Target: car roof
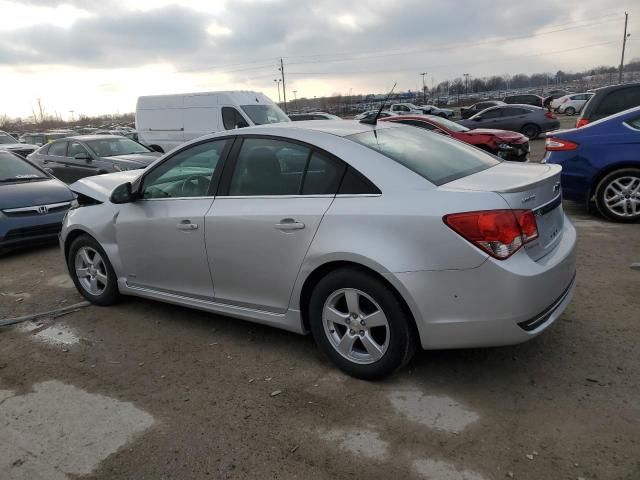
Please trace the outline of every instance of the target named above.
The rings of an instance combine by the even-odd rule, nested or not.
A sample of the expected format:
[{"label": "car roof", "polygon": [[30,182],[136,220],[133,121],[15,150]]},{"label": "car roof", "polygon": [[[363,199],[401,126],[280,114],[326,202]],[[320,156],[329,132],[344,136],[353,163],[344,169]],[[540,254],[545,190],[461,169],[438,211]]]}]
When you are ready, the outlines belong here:
[{"label": "car roof", "polygon": [[83,141],[98,140],[118,138],[118,135],[106,134],[99,134],[95,135],[81,135],[71,136],[55,140],[57,141],[71,140],[78,141]]},{"label": "car roof", "polygon": [[355,134],[382,128],[394,128],[398,126],[386,122],[375,125],[368,124],[355,120],[328,121],[326,120],[307,120],[293,123],[291,122],[286,122],[246,127],[237,133],[257,133],[268,134],[268,130],[280,130],[285,129],[306,130],[315,131],[343,137]]},{"label": "car roof", "polygon": [[599,93],[603,92],[607,92],[615,90],[627,88],[640,87],[640,82],[633,82],[635,83],[630,83],[611,85],[602,87],[592,90],[592,92]]}]

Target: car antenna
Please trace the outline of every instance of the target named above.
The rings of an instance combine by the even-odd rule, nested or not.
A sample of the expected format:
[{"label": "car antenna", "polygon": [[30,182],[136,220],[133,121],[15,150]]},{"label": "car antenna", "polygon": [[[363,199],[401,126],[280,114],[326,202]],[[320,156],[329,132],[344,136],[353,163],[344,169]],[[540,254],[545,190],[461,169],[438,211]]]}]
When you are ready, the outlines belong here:
[{"label": "car antenna", "polygon": [[393,91],[397,85],[397,81],[393,86],[391,90],[386,97],[382,103],[376,115],[372,118],[367,118],[360,120],[360,123],[367,124],[376,125],[379,117],[386,103],[389,99],[393,93]]}]

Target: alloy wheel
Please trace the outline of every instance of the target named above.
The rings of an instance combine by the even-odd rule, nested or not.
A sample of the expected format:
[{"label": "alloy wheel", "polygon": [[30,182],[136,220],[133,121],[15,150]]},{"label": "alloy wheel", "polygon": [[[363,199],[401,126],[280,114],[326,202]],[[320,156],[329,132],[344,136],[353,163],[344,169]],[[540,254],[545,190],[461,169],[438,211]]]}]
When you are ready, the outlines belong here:
[{"label": "alloy wheel", "polygon": [[612,181],[605,187],[604,194],[604,204],[609,211],[617,216],[631,218],[640,216],[640,177],[630,175],[617,178]]},{"label": "alloy wheel", "polygon": [[383,310],[373,298],[361,290],[349,288],[344,288],[334,292],[327,298],[322,312],[324,331],[332,346],[340,355],[352,362],[360,364],[371,364],[381,359],[385,354],[389,345],[390,330],[388,320]]},{"label": "alloy wheel", "polygon": [[108,277],[106,265],[100,254],[94,249],[87,246],[82,246],[76,253],[74,264],[75,266],[75,271],[78,281],[84,290],[90,294],[96,296],[101,295],[107,287]]}]

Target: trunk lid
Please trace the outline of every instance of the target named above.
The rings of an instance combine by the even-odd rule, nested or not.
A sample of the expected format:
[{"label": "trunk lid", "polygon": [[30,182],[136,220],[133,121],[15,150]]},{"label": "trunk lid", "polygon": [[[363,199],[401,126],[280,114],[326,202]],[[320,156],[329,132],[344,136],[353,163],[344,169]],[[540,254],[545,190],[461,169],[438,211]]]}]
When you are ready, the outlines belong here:
[{"label": "trunk lid", "polygon": [[532,210],[536,217],[536,222],[539,235],[537,239],[525,245],[525,249],[534,260],[541,258],[552,249],[560,241],[565,217],[563,212],[560,183],[561,166],[546,164],[534,164],[510,162],[503,162],[496,166],[454,181],[440,187],[448,189],[476,191],[491,191],[501,196],[509,207],[515,210]]}]

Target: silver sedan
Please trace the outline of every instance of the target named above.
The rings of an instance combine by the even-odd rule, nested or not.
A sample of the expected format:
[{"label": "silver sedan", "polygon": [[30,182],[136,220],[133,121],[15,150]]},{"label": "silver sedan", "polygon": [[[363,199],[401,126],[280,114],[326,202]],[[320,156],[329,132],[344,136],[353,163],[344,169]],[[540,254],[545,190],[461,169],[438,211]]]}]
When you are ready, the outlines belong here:
[{"label": "silver sedan", "polygon": [[70,187],[79,194],[79,207],[69,211],[63,225],[61,244],[71,276],[81,294],[95,304],[109,305],[129,294],[245,319],[300,333],[310,332],[318,345],[344,372],[370,380],[387,375],[407,363],[417,348],[432,349],[508,345],[532,339],[552,324],[566,308],[574,290],[576,232],[562,210],[558,165],[505,163],[466,144],[412,127],[389,123],[372,125],[351,121],[313,121],[245,128],[204,136],[169,152],[143,171],[129,171],[82,179]]}]

